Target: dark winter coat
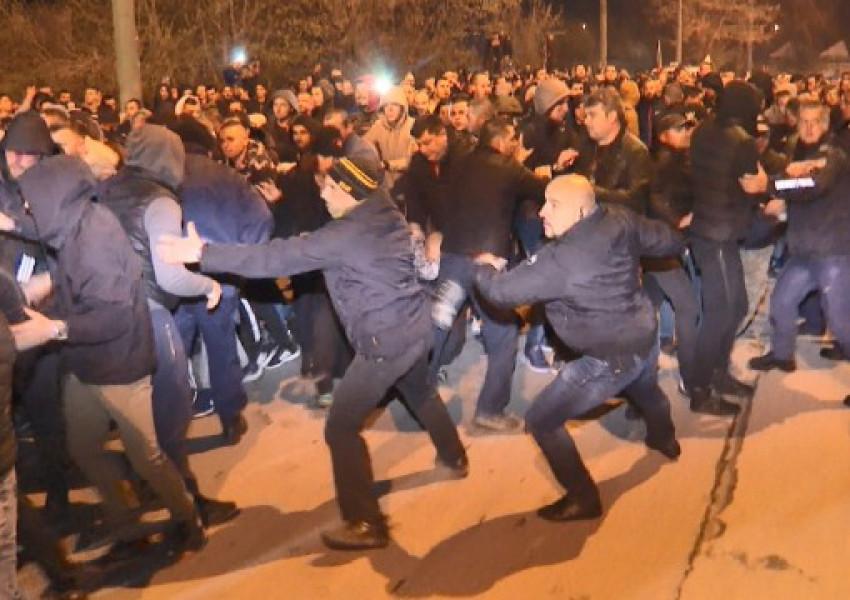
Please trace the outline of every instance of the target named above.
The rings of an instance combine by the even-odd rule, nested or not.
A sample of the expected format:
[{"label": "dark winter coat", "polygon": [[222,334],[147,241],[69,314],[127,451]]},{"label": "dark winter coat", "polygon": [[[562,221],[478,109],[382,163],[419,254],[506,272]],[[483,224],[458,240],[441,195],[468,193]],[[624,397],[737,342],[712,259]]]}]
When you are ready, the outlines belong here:
[{"label": "dark winter coat", "polygon": [[66,156],[57,156],[44,159],[24,173],[19,180],[20,190],[30,207],[38,238],[56,252],[57,258],[51,273],[56,294],[58,316],[68,323],[68,340],[63,345],[62,352],[68,368],[84,383],[100,385],[131,383],[153,372],[155,364],[151,323],[143,284],[141,263],[119,222],[109,209],[92,202],[95,182],[88,167],[78,159]]},{"label": "dark winter coat", "polygon": [[481,267],[476,275],[477,286],[486,298],[498,305],[511,306],[542,302],[549,322],[561,340],[572,349],[597,358],[614,361],[636,355],[647,356],[656,340],[656,312],[641,285],[640,262],[641,256],[664,257],[678,254],[682,248],[681,237],[664,223],[647,219],[623,207],[600,205],[598,209],[559,238],[546,245],[533,258],[500,275],[489,267]]},{"label": "dark winter coat", "polygon": [[417,343],[431,336],[431,321],[427,295],[417,279],[412,245],[406,222],[385,192],[379,190],[364,200],[348,214],[329,223],[311,234],[285,239],[275,239],[265,244],[248,246],[207,245],[204,249],[200,267],[207,273],[232,273],[252,278],[280,277],[322,269],[331,299],[349,340],[357,353],[374,360],[396,356]]}]

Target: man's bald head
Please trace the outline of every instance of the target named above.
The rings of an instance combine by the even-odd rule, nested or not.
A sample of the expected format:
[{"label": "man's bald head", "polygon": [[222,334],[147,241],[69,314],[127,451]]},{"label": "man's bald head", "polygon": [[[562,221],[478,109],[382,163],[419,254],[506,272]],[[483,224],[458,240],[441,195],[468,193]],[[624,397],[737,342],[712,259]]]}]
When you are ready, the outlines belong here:
[{"label": "man's bald head", "polygon": [[544,225],[544,230],[547,237],[552,238],[560,237],[582,219],[595,211],[597,206],[594,190],[587,178],[579,175],[572,174],[554,178],[547,187],[545,193],[546,202],[539,213]]}]

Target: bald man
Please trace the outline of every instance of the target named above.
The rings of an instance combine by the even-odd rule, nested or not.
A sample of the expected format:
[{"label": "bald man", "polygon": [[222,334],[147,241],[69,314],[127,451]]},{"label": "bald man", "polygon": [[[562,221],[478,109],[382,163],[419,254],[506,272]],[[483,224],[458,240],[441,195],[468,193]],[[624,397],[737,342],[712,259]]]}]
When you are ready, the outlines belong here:
[{"label": "bald man", "polygon": [[629,209],[614,205],[598,205],[590,181],[576,174],[555,178],[546,189],[546,201],[540,212],[546,236],[551,240],[537,255],[508,272],[500,273],[505,261],[487,254],[477,256],[476,285],[486,299],[503,307],[543,302],[547,317],[560,340],[584,356],[563,366],[554,380],[537,397],[525,417],[526,427],[539,445],[556,479],[568,492],[561,499],[538,510],[538,515],[547,520],[563,521],[598,518],[603,510],[597,487],[581,459],[574,442],[564,425],[567,420],[583,415],[623,390],[645,419],[647,427],[646,445],[675,460],[680,454],[667,398],[657,384],[657,326],[655,312],[640,283],[640,256],[664,257],[679,254],[683,243],[674,230],[662,222],[645,219]]}]

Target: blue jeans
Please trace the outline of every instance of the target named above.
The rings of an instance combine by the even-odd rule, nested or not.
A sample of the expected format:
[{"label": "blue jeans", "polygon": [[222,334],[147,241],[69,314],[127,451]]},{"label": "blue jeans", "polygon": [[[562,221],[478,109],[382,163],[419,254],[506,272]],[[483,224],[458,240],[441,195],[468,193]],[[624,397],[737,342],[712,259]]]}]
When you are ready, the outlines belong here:
[{"label": "blue jeans", "polygon": [[657,383],[657,364],[658,352],[656,346],[646,358],[634,355],[611,361],[585,356],[566,364],[551,383],[537,396],[525,417],[527,428],[541,449],[556,479],[570,495],[587,498],[598,494],[595,484],[580,456],[573,439],[564,425],[567,421],[587,413],[623,390],[644,417],[647,428],[647,441],[662,443],[675,435],[668,399]]},{"label": "blue jeans", "polygon": [[794,358],[797,330],[797,319],[801,302],[814,291],[821,292],[821,301],[829,327],[844,351],[850,350],[850,256],[832,256],[821,258],[790,258],[778,279],[771,298],[770,318],[773,329],[771,342],[772,352],[778,359],[789,360]]},{"label": "blue jeans", "polygon": [[209,365],[210,383],[216,410],[223,423],[228,422],[243,410],[247,402],[247,396],[242,383],[242,371],[239,360],[236,342],[236,321],[238,312],[239,298],[235,294],[224,293],[217,308],[209,312],[204,301],[182,303],[178,308],[175,317],[185,348],[192,348],[199,331],[207,350]]},{"label": "blue jeans", "polygon": [[18,588],[16,575],[17,569],[17,507],[16,476],[14,467],[0,479],[0,598],[12,600],[16,600],[24,598]]},{"label": "blue jeans", "polygon": [[[515,367],[519,330],[517,317],[513,311],[494,307],[483,301],[473,288],[474,263],[470,257],[452,254],[445,254],[441,257],[440,278],[453,281],[463,287],[465,296],[461,302],[471,301],[482,320],[482,339],[487,359],[487,369],[476,407],[476,415],[501,415],[510,400],[512,378]],[[439,368],[445,364],[444,356],[450,331],[436,327],[431,365],[431,375],[435,378]]]}]

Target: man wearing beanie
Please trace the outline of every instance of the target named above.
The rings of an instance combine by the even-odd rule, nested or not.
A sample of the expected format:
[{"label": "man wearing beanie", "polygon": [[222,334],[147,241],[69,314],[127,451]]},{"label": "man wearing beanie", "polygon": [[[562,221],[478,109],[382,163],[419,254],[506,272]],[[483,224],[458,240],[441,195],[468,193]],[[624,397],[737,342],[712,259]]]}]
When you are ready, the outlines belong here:
[{"label": "man wearing beanie", "polygon": [[694,198],[693,219],[690,229],[690,244],[697,266],[702,274],[702,296],[703,316],[697,340],[697,357],[690,391],[691,405],[723,405],[723,401],[714,394],[725,394],[745,398],[753,396],[754,388],[733,378],[729,372],[730,356],[738,327],[747,313],[748,305],[739,245],[748,232],[761,196],[744,192],[739,181],[742,176],[760,171],[758,152],[754,138],[759,110],[758,92],[746,82],[734,81],[726,86],[719,100],[716,115],[703,122],[694,132],[691,147]]},{"label": "man wearing beanie", "polygon": [[334,159],[327,175],[316,178],[333,221],[310,234],[253,246],[205,244],[190,223],[188,237],[163,240],[163,253],[173,262],[198,263],[206,272],[227,272],[255,278],[285,276],[321,269],[338,315],[356,355],[335,392],[325,428],[325,437],[330,449],[338,501],[344,525],[322,535],[327,546],[339,549],[360,549],[386,546],[389,540],[387,524],[372,489],[373,477],[369,455],[360,431],[389,388],[396,387],[425,426],[437,450],[437,463],[456,478],[467,476],[468,462],[455,428],[428,375],[428,354],[432,343],[431,320],[426,292],[417,279],[413,249],[405,220],[370,172],[348,158]]}]

